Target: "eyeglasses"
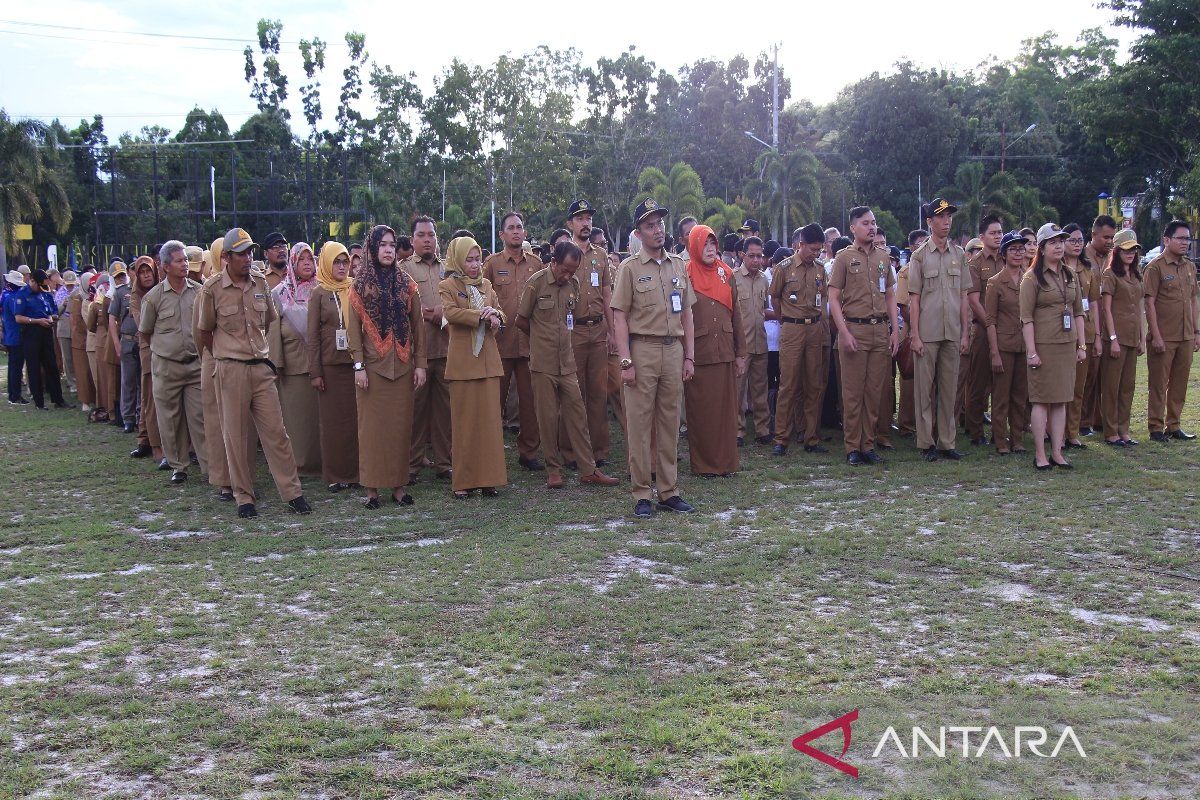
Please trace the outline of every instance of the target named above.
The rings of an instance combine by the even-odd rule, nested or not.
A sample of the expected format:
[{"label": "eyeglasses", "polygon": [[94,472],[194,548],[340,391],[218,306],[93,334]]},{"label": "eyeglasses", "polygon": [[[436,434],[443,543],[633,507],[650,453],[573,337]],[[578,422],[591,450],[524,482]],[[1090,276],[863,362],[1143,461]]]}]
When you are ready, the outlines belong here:
[{"label": "eyeglasses", "polygon": [[1076,237],[1071,237],[1067,239],[1068,243],[1075,245],[1080,245],[1084,243],[1084,239]]},{"label": "eyeglasses", "polygon": [[280,242],[273,245],[266,249],[272,250],[277,249],[287,249],[288,245],[286,243]]},{"label": "eyeglasses", "polygon": [[1174,236],[1169,238],[1174,241],[1185,242],[1189,243],[1195,240],[1189,236],[1186,237]]}]

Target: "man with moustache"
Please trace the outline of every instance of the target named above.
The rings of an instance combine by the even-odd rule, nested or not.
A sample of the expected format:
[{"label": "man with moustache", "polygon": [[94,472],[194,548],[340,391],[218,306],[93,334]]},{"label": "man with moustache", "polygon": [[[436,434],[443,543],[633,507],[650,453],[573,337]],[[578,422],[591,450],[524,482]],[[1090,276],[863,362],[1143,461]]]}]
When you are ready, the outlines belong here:
[{"label": "man with moustache", "polygon": [[[439,478],[448,479],[452,476],[450,396],[445,374],[448,345],[448,332],[442,326],[442,307],[439,297],[439,285],[445,276],[445,263],[439,256],[435,221],[429,216],[418,216],[413,223],[411,238],[414,250],[413,255],[401,262],[401,266],[417,284],[422,305],[421,312],[424,328],[422,332],[428,359],[425,383],[415,391],[414,400],[410,470],[415,477],[423,467],[432,464]],[[426,449],[432,446],[432,462],[426,461]]]}]

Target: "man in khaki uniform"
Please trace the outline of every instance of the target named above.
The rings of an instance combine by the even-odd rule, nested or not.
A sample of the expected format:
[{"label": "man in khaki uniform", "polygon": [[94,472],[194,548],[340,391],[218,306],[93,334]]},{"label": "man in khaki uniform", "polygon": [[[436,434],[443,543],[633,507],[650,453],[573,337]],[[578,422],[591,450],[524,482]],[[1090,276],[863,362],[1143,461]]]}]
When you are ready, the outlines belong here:
[{"label": "man in khaki uniform", "polygon": [[989,214],[981,219],[978,228],[982,249],[968,260],[972,284],[967,295],[971,320],[969,338],[964,407],[965,427],[973,445],[989,444],[984,429],[984,415],[988,408],[992,379],[990,348],[988,344],[986,314],[983,304],[985,300],[987,282],[1005,268],[998,252],[1003,235],[1003,223],[999,215]]},{"label": "man in khaki uniform", "polygon": [[570,241],[562,241],[556,247],[550,265],[534,274],[526,284],[517,308],[516,327],[528,335],[533,388],[537,406],[536,418],[542,430],[541,441],[547,464],[547,488],[561,488],[564,459],[558,445],[559,431],[565,429],[576,455],[581,484],[615,485],[619,482],[596,468],[587,431],[584,407],[578,385],[571,336],[580,287],[575,277],[583,252]]},{"label": "man in khaki uniform", "polygon": [[[204,339],[202,345],[210,348],[217,362],[216,381],[229,474],[240,518],[255,517],[254,462],[246,458],[245,441],[256,429],[271,473],[280,495],[294,513],[311,514],[311,508],[304,498],[289,437],[284,428],[276,380],[276,370],[268,357],[267,328],[277,320],[265,278],[249,269],[254,242],[246,231],[235,227],[226,234],[222,248],[223,271],[199,298],[202,304],[197,325]],[[165,411],[159,408],[160,420]]]},{"label": "man in khaki uniform", "polygon": [[[1083,252],[1083,256],[1091,265],[1095,279],[1098,284],[1107,265],[1114,243],[1117,226],[1116,219],[1103,213],[1094,219],[1089,235],[1089,241]],[[1079,424],[1088,434],[1101,428],[1103,423],[1101,414],[1099,368],[1089,371],[1085,385]],[[1029,264],[1033,261],[1033,250],[1029,255]]]},{"label": "man in khaki uniform", "polygon": [[1196,266],[1186,257],[1191,241],[1191,231],[1187,223],[1175,219],[1164,230],[1162,254],[1149,263],[1144,273],[1144,287],[1150,342],[1148,358],[1149,392],[1147,416],[1151,439],[1162,443],[1169,439],[1192,440],[1196,436],[1181,429],[1180,422],[1194,352],[1200,350],[1200,300],[1197,295]]},{"label": "man in khaki uniform", "polygon": [[[909,264],[911,339],[910,345],[914,356],[915,378],[914,393],[917,409],[917,445],[927,461],[935,461],[940,456],[956,461],[963,455],[955,449],[956,425],[954,414],[960,356],[968,351],[968,315],[970,308],[966,295],[972,287],[964,250],[948,239],[952,218],[958,208],[941,198],[936,198],[924,208],[931,235],[924,245],[913,254]],[[937,406],[937,441],[935,446],[933,435],[935,397]]]},{"label": "man in khaki uniform", "polygon": [[449,388],[445,375],[449,333],[442,326],[442,310],[438,286],[445,276],[445,263],[438,255],[438,244],[435,224],[431,217],[421,216],[414,220],[412,238],[414,253],[400,265],[417,284],[422,303],[421,314],[424,326],[423,335],[428,361],[426,382],[415,391],[410,469],[414,477],[431,462],[426,460],[426,449],[432,445],[432,464],[439,478],[448,479],[452,476],[450,399]]},{"label": "man in khaki uniform", "polygon": [[[901,372],[899,384],[899,395],[897,415],[897,426],[899,434],[906,437],[915,434],[916,423],[913,376],[905,377]],[[909,295],[908,284],[909,267],[907,259],[897,272],[896,279],[895,295],[897,302],[900,327],[900,341],[904,342],[911,334],[911,326],[908,315],[908,299]]]},{"label": "man in khaki uniform", "polygon": [[890,266],[890,253],[874,246],[876,223],[871,208],[863,206],[850,209],[849,216],[853,244],[840,250],[834,258],[829,285],[829,308],[838,332],[839,364],[842,392],[844,437],[848,463],[855,465],[883,463],[883,459],[875,452],[874,443],[882,393],[891,360],[898,348],[897,308],[894,296],[894,276]]},{"label": "man in khaki uniform", "polygon": [[[515,377],[520,429],[518,440],[518,462],[531,472],[545,469],[537,457],[539,434],[530,370],[530,344],[526,333],[515,326],[504,325],[496,337],[504,371],[500,390],[502,413]],[[526,232],[522,215],[512,210],[501,219],[501,239],[504,245],[501,251],[490,256],[484,263],[484,275],[491,283],[506,319],[514,321],[528,280],[534,274],[542,270],[544,265],[524,248]]]},{"label": "man in khaki uniform", "polygon": [[194,306],[201,285],[187,278],[188,263],[182,242],[171,240],[161,246],[159,259],[166,271],[166,280],[153,287],[142,300],[138,330],[148,343],[151,355],[151,387],[163,453],[173,471],[169,482],[177,484],[185,481],[190,460],[188,450],[189,440],[204,473],[208,471],[200,381],[201,366],[191,324]]},{"label": "man in khaki uniform", "polygon": [[762,241],[756,237],[750,237],[743,241],[743,263],[733,272],[748,360],[746,371],[737,378],[738,428],[738,445],[743,444],[746,432],[746,411],[752,412],[754,426],[751,432],[759,444],[770,443],[770,412],[768,404],[768,347],[764,323],[770,282],[762,271],[765,261]]},{"label": "man in khaki uniform", "polygon": [[825,237],[818,224],[810,224],[799,230],[794,238],[795,254],[781,262],[775,269],[768,292],[772,308],[769,317],[780,322],[779,354],[780,379],[777,398],[774,455],[785,455],[799,419],[806,453],[829,453],[820,440],[821,407],[828,375],[826,350],[831,339],[825,313],[825,300],[829,296],[825,268],[817,259],[825,245]]},{"label": "man in khaki uniform", "polygon": [[[606,250],[591,243],[593,208],[586,200],[579,199],[572,203],[567,212],[566,228],[572,233],[572,241],[583,253],[577,277],[580,287],[577,314],[572,338],[579,384],[586,411],[588,430],[594,456],[600,466],[607,464],[610,448],[607,408],[609,344],[612,340],[611,271]],[[576,461],[568,437],[560,434],[560,445],[569,463]]]},{"label": "man in khaki uniform", "polygon": [[[655,472],[660,508],[684,514],[695,510],[678,495],[678,439],[683,383],[694,375],[694,333],[691,310],[696,299],[683,259],[665,251],[666,230],[663,219],[669,212],[648,197],[635,208],[634,219],[642,245],[640,252],[622,262],[611,302],[617,346],[620,351],[628,430],[628,459],[637,518],[651,517],[651,472]],[[651,452],[651,431],[656,438],[655,454]]]}]

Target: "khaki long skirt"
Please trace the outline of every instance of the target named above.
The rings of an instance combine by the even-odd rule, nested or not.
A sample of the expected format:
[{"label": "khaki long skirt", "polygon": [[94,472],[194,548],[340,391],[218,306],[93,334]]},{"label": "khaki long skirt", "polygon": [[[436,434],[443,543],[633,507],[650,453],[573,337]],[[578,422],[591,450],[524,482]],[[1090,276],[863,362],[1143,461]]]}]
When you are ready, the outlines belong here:
[{"label": "khaki long skirt", "polygon": [[76,380],[77,396],[81,404],[92,405],[96,403],[96,390],[87,353],[83,348],[72,348],[73,366]]},{"label": "khaki long skirt", "polygon": [[392,381],[368,370],[368,386],[366,390],[355,387],[357,414],[359,483],[368,488],[381,489],[403,487],[410,483],[409,461],[411,453],[412,422],[414,403],[413,377],[411,372]]},{"label": "khaki long skirt", "polygon": [[724,474],[736,472],[739,468],[737,445],[737,413],[735,367],[733,361],[695,367],[695,373],[691,379],[683,384],[688,413],[688,442],[690,467],[693,474]]},{"label": "khaki long skirt", "polygon": [[324,367],[325,392],[319,392],[317,397],[320,423],[320,451],[323,479],[328,483],[359,484],[358,418],[353,369],[350,364],[340,365],[328,365]]},{"label": "khaki long skirt", "polygon": [[1074,397],[1076,366],[1075,358],[1077,343],[1073,340],[1069,342],[1037,345],[1037,353],[1041,360],[1041,366],[1036,369],[1027,366],[1028,382],[1028,398],[1031,403],[1048,404],[1071,403]]},{"label": "khaki long skirt", "polygon": [[297,471],[302,476],[313,477],[322,476],[317,390],[312,386],[310,377],[306,374],[281,375],[279,382],[279,395],[285,430],[291,440]]},{"label": "khaki long skirt", "polygon": [[453,472],[452,486],[455,491],[505,486],[507,482],[500,404],[500,377],[472,380],[448,380],[451,403],[452,455]]}]

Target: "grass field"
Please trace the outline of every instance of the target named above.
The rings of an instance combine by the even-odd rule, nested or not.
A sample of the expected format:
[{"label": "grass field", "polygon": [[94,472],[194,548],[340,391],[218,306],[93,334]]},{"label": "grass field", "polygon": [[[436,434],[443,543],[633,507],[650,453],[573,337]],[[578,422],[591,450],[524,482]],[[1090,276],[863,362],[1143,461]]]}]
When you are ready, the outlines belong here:
[{"label": "grass field", "polygon": [[[417,506],[368,512],[354,494],[330,495],[319,481],[304,482],[316,512],[305,519],[289,514],[260,470],[261,517],[241,522],[196,477],[180,488],[127,454],[133,438],[70,413],[0,407],[0,796],[204,798],[656,798],[1195,797],[1200,791],[1200,443],[1152,444],[1145,434],[1143,381],[1134,405],[1136,450],[1112,452],[1093,436],[1071,472],[1035,473],[1031,462],[973,447],[965,462],[925,464],[903,438],[885,468],[849,468],[838,455],[773,457],[759,445],[744,449],[744,470],[732,479],[684,478],[683,493],[700,513],[633,523],[628,489],[547,491],[510,456],[510,486],[495,500],[452,501],[447,484],[427,479],[414,488]],[[1066,748],[1058,758],[900,757],[893,748],[871,755],[888,725],[908,744],[914,724],[935,735],[939,725],[999,726],[1010,746],[1015,725],[1072,726],[1088,757]],[[792,749],[792,738],[857,707],[861,713],[846,760],[862,770],[856,780]],[[1194,372],[1184,427],[1200,430],[1200,364]],[[837,732],[815,743],[838,756]]]}]

